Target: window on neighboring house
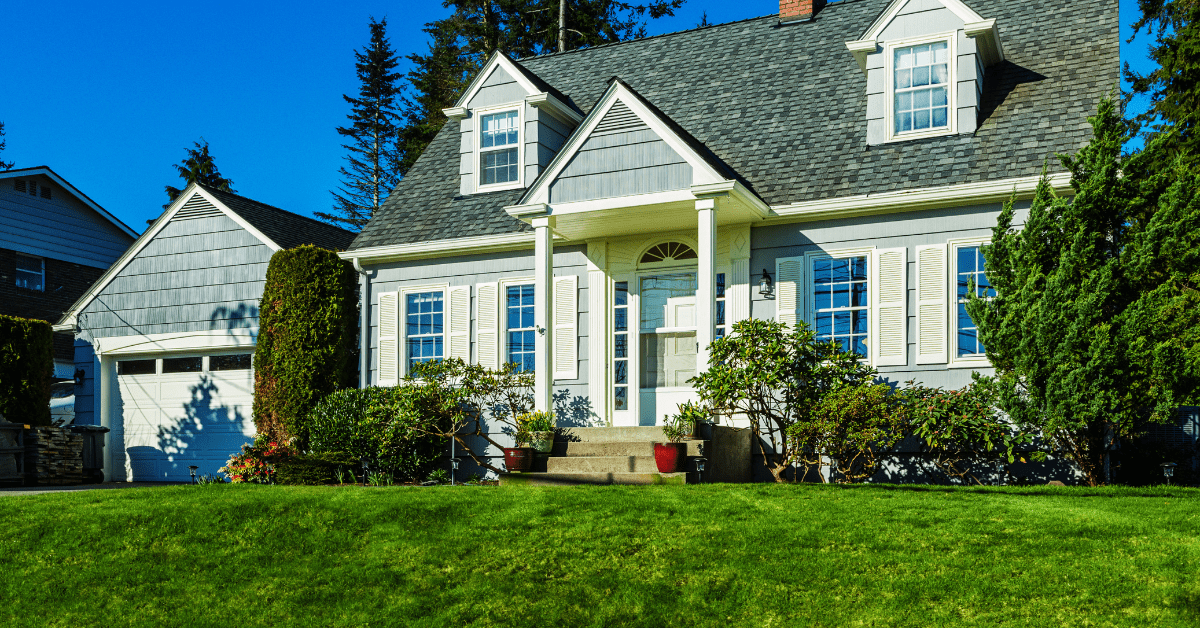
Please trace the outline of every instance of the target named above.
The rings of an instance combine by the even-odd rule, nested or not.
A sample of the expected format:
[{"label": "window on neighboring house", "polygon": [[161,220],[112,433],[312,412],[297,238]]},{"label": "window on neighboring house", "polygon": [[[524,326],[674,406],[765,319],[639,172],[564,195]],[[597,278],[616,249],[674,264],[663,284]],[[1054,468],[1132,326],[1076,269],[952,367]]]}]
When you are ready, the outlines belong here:
[{"label": "window on neighboring house", "polygon": [[946,40],[919,45],[894,48],[893,56],[893,134],[899,134],[949,128],[950,124],[949,100],[950,72],[949,46]]},{"label": "window on neighboring house", "polygon": [[489,186],[518,181],[519,176],[519,116],[517,110],[480,115],[480,186]]},{"label": "window on neighboring house", "polygon": [[507,362],[517,364],[518,370],[533,372],[535,368],[534,285],[515,285],[506,287],[506,300],[505,304],[507,339]]},{"label": "window on neighboring house", "polygon": [[442,291],[407,293],[405,304],[405,336],[407,343],[408,365],[410,369],[417,363],[442,360],[444,353],[444,296]]},{"label": "window on neighboring house", "polygon": [[727,327],[726,325],[725,278],[725,273],[717,273],[715,279],[715,322],[714,339],[725,337]]},{"label": "window on neighboring house", "polygon": [[16,271],[15,276],[16,286],[22,288],[39,291],[45,291],[45,284],[44,259],[21,255],[16,255]]},{"label": "window on neighboring house", "polygon": [[813,260],[813,310],[817,340],[838,342],[843,350],[852,351],[864,358],[868,358],[869,308],[868,275],[868,256],[861,255],[845,257],[821,257]]},{"label": "window on neighboring house", "polygon": [[614,350],[613,354],[614,410],[619,411],[629,410],[629,328],[628,308],[629,304],[628,282],[615,282],[613,307],[614,323]]},{"label": "window on neighboring house", "polygon": [[981,357],[985,355],[985,349],[983,343],[979,341],[977,326],[965,309],[972,282],[975,287],[975,294],[980,297],[991,298],[996,296],[996,291],[990,284],[985,272],[985,260],[979,245],[957,247],[956,256],[956,353],[957,357]]}]

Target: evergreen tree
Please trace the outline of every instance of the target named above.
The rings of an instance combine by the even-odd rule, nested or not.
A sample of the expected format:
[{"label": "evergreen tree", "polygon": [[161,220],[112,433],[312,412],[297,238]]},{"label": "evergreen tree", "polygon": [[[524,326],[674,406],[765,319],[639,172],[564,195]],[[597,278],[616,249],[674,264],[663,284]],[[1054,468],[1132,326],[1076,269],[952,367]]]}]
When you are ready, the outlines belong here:
[{"label": "evergreen tree", "polygon": [[[6,147],[4,123],[0,120],[0,155]],[[0,159],[0,171],[9,170],[15,166],[15,162],[6,162]]]},{"label": "evergreen tree", "polygon": [[334,208],[332,213],[315,212],[320,219],[354,230],[360,230],[378,210],[400,179],[400,166],[398,97],[401,91],[400,76],[395,70],[399,62],[386,35],[387,18],[377,21],[372,17],[370,23],[370,44],[361,51],[355,53],[357,74],[361,83],[358,98],[343,95],[344,100],[351,105],[350,125],[336,130],[350,142],[342,146],[349,152],[345,158],[347,165],[338,169],[343,180],[339,192],[333,192]]},{"label": "evergreen tree", "polygon": [[1166,134],[1169,139],[1150,155],[1155,157],[1158,168],[1171,168],[1173,160],[1185,154],[1185,163],[1193,165],[1200,154],[1200,73],[1200,27],[1196,24],[1200,15],[1200,0],[1138,0],[1142,16],[1132,29],[1135,36],[1144,29],[1155,38],[1149,55],[1158,67],[1146,74],[1137,74],[1126,61],[1124,69],[1125,79],[1131,82],[1131,94],[1149,95],[1152,101],[1148,110],[1135,119],[1152,135]]},{"label": "evergreen tree", "polygon": [[447,120],[442,109],[453,105],[478,68],[454,27],[453,21],[448,19],[427,24],[424,30],[432,38],[427,54],[412,54],[407,57],[414,67],[406,76],[413,90],[404,99],[403,127],[400,132],[400,174],[405,175]]},{"label": "evergreen tree", "polygon": [[[187,157],[174,167],[185,182],[185,189],[187,184],[196,183],[201,184],[231,193],[235,193],[232,180],[223,177],[219,171],[214,159],[209,150],[209,143],[202,137],[199,142],[194,142],[194,148],[185,149],[187,153]],[[168,185],[164,189],[169,198],[167,206],[181,195],[184,190]]]}]

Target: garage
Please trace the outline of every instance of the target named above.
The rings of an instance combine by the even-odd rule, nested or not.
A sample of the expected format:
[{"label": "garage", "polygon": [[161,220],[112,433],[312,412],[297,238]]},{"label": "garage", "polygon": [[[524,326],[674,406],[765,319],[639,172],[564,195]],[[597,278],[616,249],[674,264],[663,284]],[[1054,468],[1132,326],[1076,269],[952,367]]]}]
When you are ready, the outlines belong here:
[{"label": "garage", "polygon": [[255,431],[251,411],[253,391],[252,353],[171,354],[132,357],[116,361],[116,397],[114,405],[114,433],[124,438],[111,444],[124,448],[126,478],[131,481],[186,481],[190,479],[189,465],[199,466],[198,474],[216,473],[243,444],[252,442]]}]

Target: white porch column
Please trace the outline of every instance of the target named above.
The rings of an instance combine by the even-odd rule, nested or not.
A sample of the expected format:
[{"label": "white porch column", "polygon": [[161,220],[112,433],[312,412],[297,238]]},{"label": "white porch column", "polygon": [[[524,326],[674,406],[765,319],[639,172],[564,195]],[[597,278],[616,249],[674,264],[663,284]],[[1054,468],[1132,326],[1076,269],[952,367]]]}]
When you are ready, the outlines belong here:
[{"label": "white porch column", "polygon": [[697,372],[704,372],[708,369],[709,355],[708,345],[713,341],[715,320],[715,299],[716,200],[710,199],[697,199],[696,206],[698,217],[698,276],[696,316],[698,350],[697,355]]},{"label": "white porch column", "polygon": [[551,230],[554,225],[554,218],[549,216],[534,217],[532,221],[535,231],[534,266],[535,286],[534,323],[536,329],[535,340],[535,374],[534,397],[535,410],[550,411],[552,407],[553,364],[551,362],[551,353],[553,329],[551,317],[553,298],[552,292],[553,280],[553,238]]},{"label": "white porch column", "polygon": [[611,418],[608,413],[608,350],[609,335],[607,323],[607,316],[609,309],[607,303],[607,241],[588,241],[587,255],[588,273],[588,386],[590,400],[594,414],[606,424],[610,424]]}]

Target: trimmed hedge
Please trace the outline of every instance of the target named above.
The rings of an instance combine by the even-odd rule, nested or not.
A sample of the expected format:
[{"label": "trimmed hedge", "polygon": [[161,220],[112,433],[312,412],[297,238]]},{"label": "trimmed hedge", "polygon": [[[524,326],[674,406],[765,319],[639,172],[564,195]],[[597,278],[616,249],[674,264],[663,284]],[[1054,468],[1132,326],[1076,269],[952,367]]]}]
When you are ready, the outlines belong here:
[{"label": "trimmed hedge", "polygon": [[51,325],[44,321],[0,315],[0,412],[6,421],[46,427],[51,424],[50,408],[51,386],[54,368],[53,359],[53,333]]},{"label": "trimmed hedge", "polygon": [[323,399],[310,414],[307,422],[310,432],[309,446],[315,454],[333,455],[337,452],[345,452],[368,464],[371,471],[383,471],[398,479],[420,481],[436,465],[448,448],[448,439],[430,434],[439,431],[437,426],[428,423],[437,413],[421,395],[418,386],[402,385],[394,388],[374,387],[336,391]]},{"label": "trimmed hedge", "polygon": [[269,263],[259,315],[260,334],[257,340],[253,417],[257,431],[283,442],[293,442],[298,449],[305,450],[308,438],[307,415],[320,399],[336,390],[352,385],[355,376],[354,351],[357,310],[355,274],[350,264],[338,258],[335,252],[309,245],[275,252]]}]

